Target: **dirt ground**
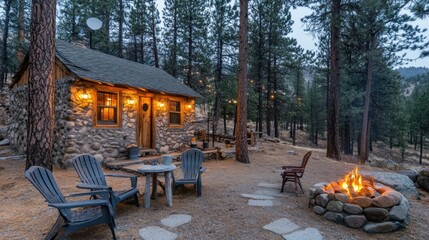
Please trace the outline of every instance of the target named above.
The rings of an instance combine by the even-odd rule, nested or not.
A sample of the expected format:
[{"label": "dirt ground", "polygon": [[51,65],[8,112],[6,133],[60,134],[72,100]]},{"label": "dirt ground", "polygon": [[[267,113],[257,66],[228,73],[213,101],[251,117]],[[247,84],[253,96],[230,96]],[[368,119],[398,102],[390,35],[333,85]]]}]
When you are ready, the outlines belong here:
[{"label": "dirt ground", "polygon": [[[159,226],[176,233],[180,239],[283,239],[278,234],[262,229],[263,226],[277,219],[286,217],[303,228],[311,227],[317,228],[325,239],[428,239],[429,211],[429,198],[426,191],[419,201],[414,197],[409,198],[411,206],[411,222],[407,229],[385,234],[368,234],[360,230],[352,229],[326,220],[312,212],[308,207],[308,188],[318,182],[338,180],[355,167],[353,163],[339,162],[325,158],[324,150],[292,146],[288,143],[258,142],[257,146],[249,153],[251,164],[242,164],[233,159],[223,160],[208,160],[203,164],[208,170],[203,176],[203,189],[202,196],[197,198],[193,189],[189,187],[174,194],[172,207],[165,206],[166,201],[161,190],[157,200],[152,200],[150,209],[144,209],[144,177],[139,177],[138,184],[141,195],[139,199],[141,204],[139,208],[132,204],[120,203],[116,218],[116,232],[118,239],[140,239],[138,229],[149,226]],[[57,216],[57,210],[48,207],[41,196],[23,175],[26,160],[0,160],[0,239],[42,239],[50,229]],[[299,165],[304,154],[309,150],[313,150],[313,154],[308,164],[302,182],[307,194],[295,196],[293,184],[287,184],[282,197],[276,197],[272,207],[253,207],[247,205],[248,199],[239,196],[245,193],[251,194],[260,189],[257,183],[282,183],[279,171],[282,165]],[[73,168],[66,169],[54,169],[54,175],[64,195],[82,191],[75,188],[78,178]],[[107,225],[99,225],[70,235],[68,239],[111,239],[111,234]],[[170,230],[159,221],[171,214],[190,214],[193,221]],[[128,184],[121,181],[109,182],[116,190]],[[359,167],[366,170],[380,170],[365,165]],[[288,151],[295,151],[297,155],[288,154]]]}]

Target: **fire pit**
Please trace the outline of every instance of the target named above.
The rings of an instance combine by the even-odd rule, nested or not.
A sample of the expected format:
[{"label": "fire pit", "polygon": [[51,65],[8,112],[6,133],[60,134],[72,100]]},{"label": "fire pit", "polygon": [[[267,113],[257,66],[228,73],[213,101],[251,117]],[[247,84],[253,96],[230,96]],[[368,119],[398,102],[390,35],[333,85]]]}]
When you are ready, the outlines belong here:
[{"label": "fire pit", "polygon": [[366,232],[371,233],[382,233],[394,231],[404,228],[408,225],[410,220],[409,213],[409,202],[403,195],[395,190],[380,183],[374,182],[373,178],[369,176],[362,176],[358,174],[358,169],[357,167],[342,179],[335,182],[315,184],[310,190],[310,201],[309,205],[316,214],[321,215],[326,219],[341,224],[343,224],[351,228],[362,229]]}]

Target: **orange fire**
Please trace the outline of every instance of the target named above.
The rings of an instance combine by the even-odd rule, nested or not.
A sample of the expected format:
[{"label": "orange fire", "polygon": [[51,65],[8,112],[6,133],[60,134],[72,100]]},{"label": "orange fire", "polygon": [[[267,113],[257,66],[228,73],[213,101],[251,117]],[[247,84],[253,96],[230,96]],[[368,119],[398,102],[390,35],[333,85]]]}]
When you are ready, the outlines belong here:
[{"label": "orange fire", "polygon": [[[356,168],[346,175],[345,174],[344,181],[341,185],[342,188],[345,189],[350,196],[354,195],[360,192],[360,190],[364,188],[364,186],[362,182],[362,176],[358,174],[358,167],[356,167]],[[353,193],[351,192],[352,190],[353,192]]]}]

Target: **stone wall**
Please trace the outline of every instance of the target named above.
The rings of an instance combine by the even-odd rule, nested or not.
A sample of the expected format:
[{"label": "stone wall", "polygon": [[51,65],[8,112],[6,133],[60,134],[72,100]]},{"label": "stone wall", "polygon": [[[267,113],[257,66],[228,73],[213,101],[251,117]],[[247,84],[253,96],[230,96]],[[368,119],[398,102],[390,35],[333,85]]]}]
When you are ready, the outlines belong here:
[{"label": "stone wall", "polygon": [[8,87],[7,85],[2,88],[0,88],[0,141],[6,138],[8,138],[7,127],[8,118],[9,102],[9,92],[10,92]]},{"label": "stone wall", "polygon": [[[185,106],[182,106],[183,113],[184,119],[184,123],[183,128],[168,128],[168,112],[166,107],[162,108],[157,107],[155,116],[156,134],[156,150],[162,153],[165,153],[179,150],[181,148],[190,145],[191,138],[194,134],[194,127],[193,123],[195,119],[195,112],[194,108],[189,109]],[[159,98],[155,100],[158,102],[164,103],[164,106],[168,106],[168,98]],[[158,104],[154,104],[155,106]]]},{"label": "stone wall", "polygon": [[[122,100],[122,128],[98,128],[94,127],[93,119],[94,109],[94,98],[84,99],[80,97],[85,93],[89,96],[94,96],[95,89],[82,86],[75,86],[71,88],[71,118],[65,123],[68,130],[68,134],[66,138],[67,145],[64,156],[64,162],[79,154],[88,153],[93,155],[100,160],[112,161],[116,159],[126,159],[126,147],[130,144],[135,143],[136,135],[137,110],[135,105],[129,104]],[[126,93],[122,93],[123,99],[135,99],[135,96]]]},{"label": "stone wall", "polygon": [[[64,78],[66,79],[56,80],[55,85],[54,109],[55,117],[54,140],[53,163],[62,166],[62,159],[66,145],[65,136],[67,136],[67,130],[65,126],[66,119],[69,117],[70,111],[70,95],[69,86],[73,83],[73,78]],[[27,117],[28,99],[27,84],[13,89],[10,92],[10,103],[8,125],[9,126],[8,133],[10,142],[20,153],[24,154],[26,150],[27,130]]]},{"label": "stone wall", "polygon": [[[138,113],[137,108],[138,96],[131,92],[123,91],[121,105],[122,114],[121,119],[122,126],[118,128],[106,128],[94,127],[93,115],[94,111],[94,100],[95,88],[73,84],[73,78],[68,78],[56,81],[55,104],[55,119],[53,163],[63,167],[69,166],[67,162],[73,157],[80,154],[87,153],[94,155],[99,160],[113,161],[119,159],[127,159],[126,147],[131,144],[136,144],[136,129]],[[194,109],[189,109],[183,105],[184,128],[168,128],[168,108],[155,108],[156,142],[155,149],[162,153],[176,151],[189,144],[194,132],[193,122],[195,117]],[[27,92],[27,87],[23,86],[11,90],[11,100],[9,128],[10,141],[21,153],[25,153],[26,146]],[[167,106],[168,98],[160,98],[156,95],[154,102],[161,101]],[[82,98],[83,94],[90,97]],[[127,100],[134,100],[132,104]]]}]

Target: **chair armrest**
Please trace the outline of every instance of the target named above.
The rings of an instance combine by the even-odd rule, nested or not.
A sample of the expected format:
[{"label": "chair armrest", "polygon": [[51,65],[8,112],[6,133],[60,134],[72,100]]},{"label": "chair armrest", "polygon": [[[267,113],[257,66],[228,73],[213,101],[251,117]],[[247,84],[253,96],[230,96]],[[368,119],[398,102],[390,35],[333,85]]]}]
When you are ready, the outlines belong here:
[{"label": "chair armrest", "polygon": [[109,206],[109,201],[105,200],[98,199],[96,200],[87,200],[70,202],[62,203],[49,203],[48,206],[49,206],[61,209],[66,209],[82,207],[93,206]]},{"label": "chair armrest", "polygon": [[104,198],[102,199],[109,199],[109,192],[105,190],[97,190],[99,191],[94,191],[79,193],[71,194],[67,196],[64,197],[69,198],[74,197],[87,196],[100,195]]},{"label": "chair armrest", "polygon": [[201,167],[200,169],[200,173],[204,173],[206,170],[206,168],[205,167]]},{"label": "chair armrest", "polygon": [[131,186],[132,188],[136,188],[137,186],[137,176],[133,175],[121,174],[105,174],[105,176],[110,177],[116,177],[125,178],[129,178],[131,182]]},{"label": "chair armrest", "polygon": [[301,166],[282,166],[282,169],[290,169],[297,168],[301,168]]},{"label": "chair armrest", "polygon": [[88,189],[106,190],[111,190],[111,187],[104,185],[91,184],[85,183],[78,183],[77,186],[77,188]]}]

